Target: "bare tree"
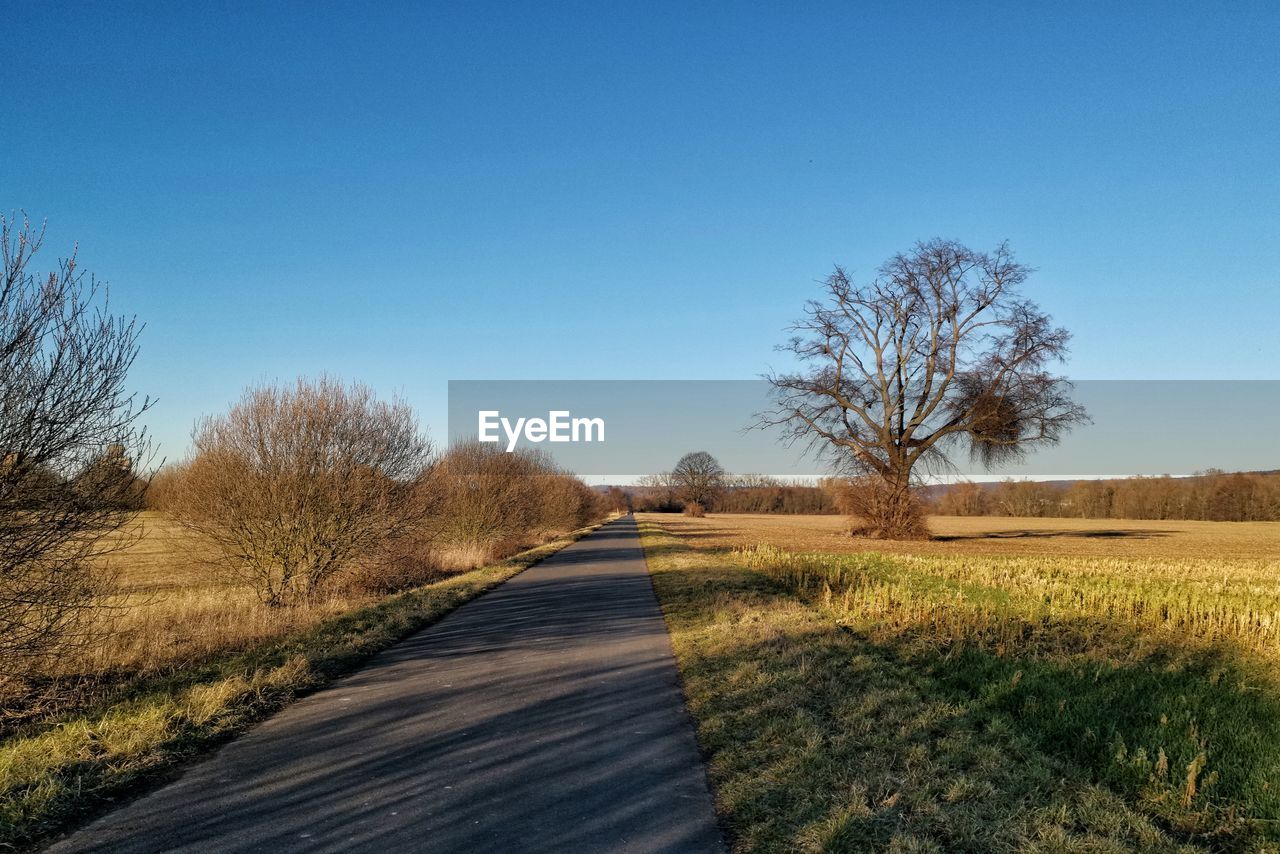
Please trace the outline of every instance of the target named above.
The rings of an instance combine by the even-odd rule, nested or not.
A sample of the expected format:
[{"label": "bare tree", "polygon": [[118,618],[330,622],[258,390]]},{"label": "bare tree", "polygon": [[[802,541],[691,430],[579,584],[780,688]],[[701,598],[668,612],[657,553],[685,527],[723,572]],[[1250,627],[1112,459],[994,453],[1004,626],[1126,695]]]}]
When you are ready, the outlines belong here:
[{"label": "bare tree", "polygon": [[980,484],[970,481],[962,481],[946,487],[942,493],[934,502],[934,512],[941,515],[972,517],[986,515],[992,501],[988,492]]},{"label": "bare tree", "polygon": [[719,500],[725,488],[726,472],[714,457],[704,450],[683,455],[670,474],[678,496],[686,504],[697,504],[706,509],[713,509]]},{"label": "bare tree", "polygon": [[1084,410],[1070,399],[1070,384],[1046,369],[1066,356],[1069,333],[1018,292],[1031,270],[1016,262],[1006,244],[989,253],[976,252],[953,241],[934,240],[890,259],[870,282],[856,285],[840,266],[825,280],[826,300],[810,302],[789,343],[780,348],[795,355],[806,367],[794,373],[769,375],[777,406],[760,418],[763,425],[783,425],[792,439],[805,439],[829,456],[839,472],[851,477],[849,500],[864,519],[868,533],[892,537],[921,536],[925,531],[923,516],[912,493],[913,475],[921,471],[952,469],[948,456],[965,445],[973,458],[987,465],[1024,455],[1029,449],[1057,441],[1066,430],[1087,420]]},{"label": "bare tree", "polygon": [[632,495],[626,490],[617,486],[609,486],[601,497],[601,505],[604,511],[609,513],[626,514],[632,511]]},{"label": "bare tree", "polygon": [[29,268],[43,241],[44,231],[0,215],[0,571],[0,680],[28,675],[45,658],[79,637],[105,589],[98,558],[121,546],[123,540],[106,536],[123,526],[131,516],[122,510],[137,502],[135,469],[149,454],[145,431],[136,422],[150,404],[125,391],[126,376],[136,356],[139,327],[134,318],[110,314],[105,287],[78,271],[74,254],[40,277]]},{"label": "bare tree", "polygon": [[376,557],[388,542],[409,533],[427,512],[417,497],[417,484],[429,461],[430,449],[408,404],[380,402],[369,388],[324,378],[317,381],[299,380],[293,388],[273,385],[248,390],[227,415],[203,418],[193,431],[194,453],[172,490],[172,514],[184,525],[207,537],[216,548],[215,566],[252,587],[270,605],[290,604],[317,594],[334,574]]},{"label": "bare tree", "polygon": [[638,502],[642,509],[654,510],[660,512],[669,512],[679,509],[676,483],[671,472],[661,472],[661,473],[645,475],[638,479],[637,484],[643,491],[641,495],[642,500]]}]

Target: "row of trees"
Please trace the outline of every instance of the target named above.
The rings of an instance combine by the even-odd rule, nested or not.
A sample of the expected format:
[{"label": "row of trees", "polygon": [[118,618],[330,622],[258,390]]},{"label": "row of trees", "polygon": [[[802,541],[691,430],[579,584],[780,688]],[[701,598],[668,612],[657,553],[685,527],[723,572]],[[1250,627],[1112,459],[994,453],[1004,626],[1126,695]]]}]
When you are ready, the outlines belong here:
[{"label": "row of trees", "polygon": [[806,514],[828,514],[840,512],[831,491],[819,485],[791,482],[763,475],[740,475],[732,480],[718,508],[724,512],[735,513]]},{"label": "row of trees", "polygon": [[406,403],[379,401],[370,388],[324,379],[250,389],[228,414],[202,419],[194,433],[192,458],[158,473],[148,500],[213,546],[212,569],[253,588],[267,605],[288,605],[325,595],[338,582],[356,576],[366,585],[385,590],[421,581],[441,568],[471,567],[589,523],[604,510],[600,496],[575,477],[556,468],[547,456],[530,450],[509,453],[492,444],[462,443],[437,456]]},{"label": "row of trees", "polygon": [[[960,516],[1006,515],[1011,516],[1237,521],[1280,521],[1280,473],[1227,473],[1215,471],[1188,478],[1150,477],[1062,482],[1008,480],[986,485],[965,481],[946,487],[915,491],[918,512]],[[612,503],[646,512],[702,512],[708,510],[731,513],[843,513],[865,521],[891,511],[896,498],[890,486],[873,477],[830,477],[815,485],[791,483],[763,475],[729,475],[707,451],[683,456],[672,470],[642,478],[637,488],[613,498]]]},{"label": "row of trees", "polygon": [[266,604],[282,607],[313,599],[352,581],[385,590],[417,582],[443,566],[463,568],[586,524],[603,513],[605,504],[594,491],[535,452],[506,453],[495,445],[463,445],[437,455],[406,403],[379,401],[369,388],[325,379],[251,388],[229,412],[197,422],[190,457],[147,480],[151,449],[141,419],[151,403],[126,391],[126,376],[138,352],[139,323],[109,311],[105,289],[79,271],[73,256],[42,277],[30,269],[44,236],[27,221],[0,217],[0,615],[0,680],[21,679],[68,645],[89,638],[87,628],[111,587],[101,559],[131,542],[121,532],[145,500],[163,508],[207,544],[209,570],[252,587]]},{"label": "row of trees", "polygon": [[[954,516],[1076,517],[1080,518],[1231,521],[1280,521],[1280,473],[1229,473],[1213,471],[1191,477],[1141,477],[1063,482],[1012,480],[983,484],[968,481],[916,491],[920,512]],[[644,512],[680,512],[701,493],[705,509],[729,513],[787,513],[810,514],[842,513],[864,520],[877,515],[876,501],[887,500],[885,490],[866,478],[826,478],[816,485],[793,483],[762,475],[723,475],[713,496],[691,488],[673,471],[641,478],[640,485],[623,494],[620,506]]]},{"label": "row of trees", "polygon": [[838,512],[833,494],[821,486],[795,483],[760,474],[729,475],[712,455],[703,450],[684,455],[671,470],[643,477],[628,493],[628,506],[642,512],[679,512],[686,509],[740,513],[772,513],[817,514]]},{"label": "row of trees", "polygon": [[1108,519],[1198,520],[1217,521],[1280,521],[1280,474],[1211,472],[1193,477],[1142,477],[1057,483],[1011,480],[985,485],[968,482],[952,485],[931,501],[930,511],[942,515],[970,516],[999,515],[1032,517],[1070,517]]},{"label": "row of trees", "polygon": [[[708,504],[698,503],[705,510],[715,512],[777,514],[826,514],[839,512],[831,492],[821,486],[790,482],[762,475],[728,475],[722,491]],[[625,507],[640,512],[682,512],[688,503],[667,472],[641,478],[637,486],[614,490],[622,494]]]}]

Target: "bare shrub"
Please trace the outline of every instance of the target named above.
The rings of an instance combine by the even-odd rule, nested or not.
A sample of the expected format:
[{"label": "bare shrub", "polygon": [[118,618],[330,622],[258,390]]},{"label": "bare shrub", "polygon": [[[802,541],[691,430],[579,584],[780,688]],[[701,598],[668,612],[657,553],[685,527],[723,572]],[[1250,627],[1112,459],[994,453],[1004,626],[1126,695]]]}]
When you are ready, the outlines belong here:
[{"label": "bare shrub", "polygon": [[174,463],[164,465],[150,477],[145,494],[145,509],[164,512],[170,510],[175,506],[177,491],[181,480],[186,471],[186,464]]},{"label": "bare shrub", "polygon": [[534,483],[539,493],[539,516],[535,532],[543,539],[549,539],[584,526],[606,511],[607,502],[597,493],[576,477],[553,468],[539,477]]},{"label": "bare shrub", "polygon": [[426,492],[432,511],[431,528],[433,541],[439,551],[453,553],[447,557],[448,563],[478,565],[491,559],[499,545],[528,535],[538,517],[538,508],[532,500],[530,479],[538,474],[540,466],[536,455],[523,451],[507,453],[495,445],[467,443],[453,446],[432,468],[425,482]]},{"label": "bare shrub", "polygon": [[700,502],[692,501],[685,504],[683,510],[683,515],[695,518],[703,518],[706,514],[706,509]]},{"label": "bare shrub", "polygon": [[600,498],[603,508],[606,512],[623,515],[632,511],[632,496],[628,491],[616,486],[610,486]]},{"label": "bare shrub", "polygon": [[990,498],[982,486],[971,481],[963,481],[950,486],[934,502],[932,512],[942,515],[959,516],[978,516],[986,514],[991,504]]},{"label": "bare shrub", "polygon": [[293,604],[321,593],[334,575],[380,556],[388,543],[411,532],[427,511],[415,488],[428,463],[430,447],[407,404],[379,402],[369,388],[322,378],[318,381],[298,380],[293,388],[272,385],[248,390],[227,415],[203,418],[194,430],[194,457],[188,462],[175,490],[172,511],[177,521],[208,538],[216,548],[216,568],[253,587],[264,602],[273,605]]},{"label": "bare shrub", "polygon": [[853,524],[851,531],[854,535],[879,538],[912,539],[928,538],[924,509],[917,495],[906,486],[906,495],[899,491],[899,486],[873,475],[861,477],[828,479],[825,484],[840,512],[851,517]]},{"label": "bare shrub", "polygon": [[339,581],[338,592],[344,594],[388,594],[427,584],[448,574],[448,569],[424,531],[416,529],[407,535],[393,539],[373,558],[356,563]]},{"label": "bare shrub", "polygon": [[44,232],[0,216],[0,574],[0,684],[27,677],[71,643],[81,639],[110,581],[93,568],[101,557],[120,546],[120,540],[105,537],[125,525],[141,494],[135,470],[148,455],[148,442],[137,421],[150,404],[126,392],[124,383],[136,355],[139,327],[133,318],[109,314],[105,289],[78,271],[74,256],[59,263],[57,270],[39,278],[28,267],[41,246]]},{"label": "bare shrub", "polygon": [[590,523],[601,511],[601,504],[593,491],[576,478],[556,468],[545,455],[523,449],[509,453],[492,444],[474,442],[455,445],[433,467],[424,484],[431,515],[429,526],[439,562],[456,569],[473,567]]}]

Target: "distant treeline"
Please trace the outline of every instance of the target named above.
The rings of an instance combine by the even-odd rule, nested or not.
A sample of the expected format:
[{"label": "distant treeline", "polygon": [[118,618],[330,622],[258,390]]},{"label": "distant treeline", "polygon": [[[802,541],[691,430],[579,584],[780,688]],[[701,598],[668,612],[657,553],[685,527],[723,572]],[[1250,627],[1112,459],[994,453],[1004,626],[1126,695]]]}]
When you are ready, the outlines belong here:
[{"label": "distant treeline", "polygon": [[[761,475],[728,476],[711,509],[716,512],[739,513],[814,514],[834,514],[839,512],[831,493],[819,486],[796,483]],[[685,506],[677,484],[664,482],[659,475],[649,479],[656,482],[625,488],[631,507],[640,512],[680,512]]]},{"label": "distant treeline", "polygon": [[1108,519],[1193,520],[1220,521],[1280,521],[1280,473],[1225,473],[1216,471],[1190,477],[1142,477],[1064,482],[1006,481],[993,484],[961,483],[932,490],[929,510],[938,515],[971,516],[1070,517]]},{"label": "distant treeline", "polygon": [[[1228,473],[1213,471],[1190,477],[1139,477],[1119,479],[1069,481],[1005,481],[997,483],[961,483],[922,490],[926,512],[939,515],[964,516],[1070,517],[1078,518],[1231,521],[1280,521],[1280,472]],[[825,480],[814,486],[758,475],[729,476],[711,508],[714,512],[777,514],[837,514],[846,512],[839,503],[839,480]],[[681,512],[685,505],[677,485],[662,476],[651,476],[641,485],[609,488],[604,502],[613,509],[646,512]]]}]

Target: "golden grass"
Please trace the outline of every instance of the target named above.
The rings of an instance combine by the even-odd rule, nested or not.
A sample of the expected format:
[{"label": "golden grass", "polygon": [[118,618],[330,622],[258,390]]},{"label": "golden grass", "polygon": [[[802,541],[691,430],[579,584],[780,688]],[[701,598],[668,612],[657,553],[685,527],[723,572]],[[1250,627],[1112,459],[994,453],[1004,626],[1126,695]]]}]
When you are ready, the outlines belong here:
[{"label": "golden grass", "polygon": [[1280,522],[1223,522],[1077,519],[1002,517],[929,517],[929,527],[935,538],[927,541],[894,541],[849,537],[849,520],[838,516],[818,515],[712,514],[700,519],[670,514],[638,514],[638,518],[657,524],[701,546],[731,548],[766,544],[794,551],[837,553],[876,552],[894,554],[974,555],[1056,555],[1104,558],[1217,558],[1280,561]]},{"label": "golden grass", "polygon": [[[208,546],[162,513],[147,511],[114,536],[119,547],[103,561],[104,569],[116,576],[117,590],[98,617],[97,641],[61,657],[50,677],[94,677],[116,671],[135,677],[185,665],[218,654],[242,650],[304,629],[377,600],[380,592],[338,587],[325,599],[289,608],[272,608],[264,605],[250,589],[218,576],[201,558]],[[550,532],[499,552],[487,547],[446,545],[422,557],[443,575],[485,567],[519,550],[555,540],[563,532]]]},{"label": "golden grass", "polygon": [[486,565],[494,560],[494,550],[486,545],[474,544],[469,544],[436,549],[435,554],[435,562],[451,571],[471,569]]},{"label": "golden grass", "polygon": [[117,590],[98,617],[98,638],[93,644],[63,656],[51,677],[95,676],[120,670],[135,677],[200,660],[215,654],[240,650],[295,632],[375,600],[376,596],[347,592],[313,604],[290,608],[268,608],[248,588],[230,583],[214,574],[200,559],[204,545],[197,538],[159,512],[145,512],[115,536],[123,546],[104,560],[104,569],[116,575]]},{"label": "golden grass", "polygon": [[833,620],[826,609],[791,593],[722,552],[671,536],[653,520],[671,521],[674,516],[655,515],[643,523],[642,534],[650,571],[670,629],[682,681],[715,788],[718,810],[736,852],[921,852],[980,851],[1037,852],[1204,851],[1186,845],[1078,767],[1047,750],[1010,715],[1001,716],[947,687],[948,662],[934,669],[906,659]]},{"label": "golden grass", "polygon": [[[1087,820],[1068,802],[1048,823],[1010,810],[1036,828],[1015,841],[988,839],[982,822],[955,812],[957,823],[940,832],[900,809],[894,787],[930,732],[897,737],[911,728],[888,713],[874,739],[884,777],[869,776],[845,764],[830,765],[804,745],[862,739],[868,726],[856,716],[829,720],[827,705],[853,703],[872,689],[910,695],[959,729],[927,747],[930,755],[945,756],[953,739],[994,732],[1023,758],[993,774],[976,773],[965,758],[911,784],[930,810],[942,809],[930,781],[939,774],[960,791],[975,783],[988,795],[985,810],[1004,809],[1000,787],[1035,791],[1048,773],[1121,799],[1106,822],[1131,828],[1097,850],[1169,850],[1181,844],[1212,850],[1280,850],[1280,523],[1141,522],[1052,519],[934,518],[935,540],[902,543],[850,538],[840,518],[718,515],[700,519],[648,513],[645,543],[667,616],[679,627],[678,608],[697,614],[696,631],[676,641],[698,718],[728,755],[744,757],[740,766],[712,772],[724,787],[751,795],[728,809],[750,849],[777,850],[788,845],[855,850],[956,844],[956,833],[994,847],[1038,850],[1042,837],[1074,833]],[[887,800],[836,808],[784,841],[765,826],[791,823],[784,811],[762,806],[786,799],[816,805],[849,774],[862,787],[883,787]],[[819,705],[817,722],[791,722],[728,702],[737,687],[726,679],[748,665],[762,677],[759,702],[785,709]],[[780,760],[792,768],[812,762],[811,772],[771,787],[745,757],[773,750],[772,739],[796,737]],[[1048,850],[1086,850],[1087,842],[1061,838]],[[725,729],[734,716],[750,718],[758,731]],[[794,665],[791,685],[762,681]],[[751,617],[733,616],[740,605],[751,605]],[[761,595],[773,600],[765,609],[750,603]],[[724,626],[724,638],[713,642],[710,630]],[[788,624],[788,608],[804,616]]]},{"label": "golden grass", "polygon": [[[359,585],[335,586],[327,597],[284,609],[265,606],[252,590],[218,575],[205,560],[207,544],[161,513],[148,510],[115,535],[102,569],[115,577],[115,592],[94,617],[93,641],[65,651],[45,672],[54,685],[37,685],[29,699],[6,713],[13,721],[79,704],[113,685],[179,670],[217,656],[236,653],[297,633],[378,601],[388,590]],[[561,533],[545,531],[545,535],[498,552],[489,548],[444,546],[419,558],[435,569],[418,574],[413,584],[491,565],[520,549],[553,541]]]}]

